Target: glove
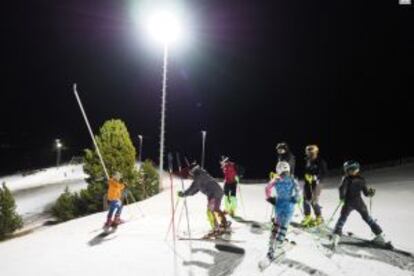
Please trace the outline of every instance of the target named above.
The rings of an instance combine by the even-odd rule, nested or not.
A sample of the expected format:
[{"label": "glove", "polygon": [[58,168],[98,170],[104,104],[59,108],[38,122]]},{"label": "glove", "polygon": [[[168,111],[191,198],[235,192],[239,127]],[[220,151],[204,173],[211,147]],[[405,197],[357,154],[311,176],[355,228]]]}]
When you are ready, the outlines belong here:
[{"label": "glove", "polygon": [[305,178],[304,176],[306,183],[310,184],[308,183],[312,183],[313,177],[313,176],[309,174],[305,174]]},{"label": "glove", "polygon": [[375,195],[376,191],[375,189],[370,187],[369,189],[368,187],[368,197],[373,197]]},{"label": "glove", "polygon": [[291,202],[295,204],[299,202],[299,198],[295,196],[292,196],[291,201]]},{"label": "glove", "polygon": [[270,197],[266,199],[266,201],[273,205],[277,204],[276,203],[276,198],[274,197]]},{"label": "glove", "polygon": [[271,172],[270,175],[271,176],[270,181],[273,182],[279,179],[280,178],[278,174],[273,172]]},{"label": "glove", "polygon": [[184,197],[185,196],[183,192],[182,191],[178,191],[177,196],[180,197]]}]

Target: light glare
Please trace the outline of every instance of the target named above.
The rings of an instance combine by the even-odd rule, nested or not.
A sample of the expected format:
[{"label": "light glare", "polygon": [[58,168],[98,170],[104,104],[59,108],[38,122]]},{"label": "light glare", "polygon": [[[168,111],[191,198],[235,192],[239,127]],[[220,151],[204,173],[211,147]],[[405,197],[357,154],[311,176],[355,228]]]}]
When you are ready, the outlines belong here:
[{"label": "light glare", "polygon": [[152,37],[158,41],[165,44],[169,44],[176,41],[180,38],[181,34],[181,26],[178,18],[168,11],[160,11],[155,13],[151,16],[149,20],[148,27],[150,33]]}]

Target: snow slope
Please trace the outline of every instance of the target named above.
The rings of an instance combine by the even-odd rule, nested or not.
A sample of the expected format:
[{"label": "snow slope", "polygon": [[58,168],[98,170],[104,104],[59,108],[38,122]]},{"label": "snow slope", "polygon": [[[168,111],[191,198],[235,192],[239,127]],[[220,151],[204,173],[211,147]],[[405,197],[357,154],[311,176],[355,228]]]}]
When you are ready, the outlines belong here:
[{"label": "snow slope", "polygon": [[5,182],[9,189],[14,193],[19,191],[47,185],[51,185],[69,180],[83,180],[87,175],[83,171],[82,165],[66,165],[58,167],[53,167],[45,169],[40,170],[32,174],[25,176],[21,174],[12,175],[10,176],[0,177],[0,183]]},{"label": "snow slope", "polygon": [[[0,259],[1,275],[9,276],[30,275],[154,275],[249,275],[389,275],[413,275],[414,267],[409,271],[396,266],[384,259],[380,260],[371,252],[360,249],[351,254],[338,254],[329,259],[321,252],[312,236],[306,233],[289,232],[288,236],[299,244],[287,254],[285,261],[281,264],[272,266],[262,273],[257,270],[257,263],[266,254],[269,232],[265,231],[253,231],[249,225],[233,222],[234,233],[231,239],[245,241],[236,245],[246,249],[246,255],[240,255],[217,251],[211,242],[192,242],[192,252],[189,248],[190,243],[186,241],[176,241],[176,255],[173,255],[171,233],[165,241],[170,215],[170,190],[166,191],[148,200],[126,207],[122,216],[129,221],[121,226],[116,232],[103,239],[96,239],[105,218],[104,212],[51,227],[24,237],[0,243]],[[414,174],[414,166],[410,165],[398,168],[371,172],[366,176],[378,190],[374,199],[373,212],[374,216],[384,228],[388,238],[392,239],[395,245],[414,252],[414,237],[413,212]],[[261,222],[268,221],[271,210],[269,206],[264,200],[264,184],[260,185],[241,185],[243,207],[238,208],[241,216]],[[205,217],[205,199],[201,194],[188,198],[190,212],[191,230],[194,236],[199,237],[209,229]],[[337,179],[328,179],[330,187],[323,192],[321,200],[326,218],[330,215],[338,201],[336,186]],[[360,236],[369,237],[370,233],[357,214],[352,214],[346,227]],[[176,231],[182,236],[187,229],[184,215]],[[177,224],[182,210],[180,201],[177,211]],[[296,214],[295,220],[301,220],[300,215]],[[179,181],[175,180],[176,185],[180,185]]]},{"label": "snow slope", "polygon": [[13,175],[0,178],[0,183],[5,182],[7,186],[11,191],[15,198],[17,206],[17,212],[22,215],[25,222],[25,224],[36,221],[45,216],[45,213],[56,200],[63,192],[66,187],[69,187],[71,191],[77,191],[87,186],[86,182],[84,180],[87,175],[83,171],[82,165],[65,165],[58,167],[54,167],[40,170],[32,174],[25,176],[21,174]]}]

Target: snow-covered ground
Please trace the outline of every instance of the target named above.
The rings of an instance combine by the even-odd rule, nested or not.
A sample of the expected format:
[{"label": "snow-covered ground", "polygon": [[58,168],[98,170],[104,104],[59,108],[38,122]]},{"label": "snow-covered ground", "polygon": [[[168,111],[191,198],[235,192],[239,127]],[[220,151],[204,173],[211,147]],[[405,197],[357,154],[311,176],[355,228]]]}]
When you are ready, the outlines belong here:
[{"label": "snow-covered ground", "polygon": [[16,201],[18,213],[23,216],[25,223],[29,223],[43,216],[44,214],[63,192],[65,187],[69,187],[71,191],[77,191],[86,187],[86,183],[84,180],[87,175],[83,172],[82,165],[63,165],[65,166],[56,167],[40,170],[32,174],[25,176],[21,174],[3,177],[0,178],[0,183],[4,182],[14,195]]},{"label": "snow-covered ground", "polygon": [[[26,236],[0,243],[1,275],[9,276],[30,275],[154,275],[247,275],[388,275],[413,275],[413,268],[409,271],[393,265],[385,260],[378,260],[369,252],[361,248],[352,254],[337,254],[330,258],[323,254],[310,234],[305,233],[289,232],[288,237],[296,241],[298,245],[288,253],[284,262],[270,267],[261,274],[256,266],[266,253],[269,233],[265,231],[253,231],[249,225],[233,222],[234,233],[231,239],[244,241],[235,245],[245,248],[244,256],[216,250],[213,243],[202,241],[192,241],[192,251],[188,241],[176,241],[176,254],[173,254],[173,242],[170,234],[166,237],[171,213],[170,208],[170,190],[166,191],[148,200],[125,207],[123,216],[128,222],[120,226],[117,231],[103,239],[96,239],[105,218],[105,213],[100,213],[47,228]],[[387,236],[397,247],[414,252],[413,196],[414,190],[414,165],[407,165],[403,167],[369,172],[365,177],[378,189],[373,204],[373,214],[383,228]],[[263,222],[268,221],[271,210],[269,206],[264,200],[264,184],[260,185],[241,185],[243,207],[239,207],[239,214],[248,219]],[[201,194],[188,198],[192,234],[197,238],[209,230],[205,217],[206,200]],[[329,188],[324,190],[321,200],[325,217],[329,216],[338,202],[337,184],[340,177],[327,180]],[[369,230],[356,213],[350,216],[346,229],[350,230],[362,237],[370,237]],[[177,210],[177,233],[184,236],[186,229],[185,217],[178,223],[182,207],[181,200]],[[301,220],[299,212],[295,216],[295,220]],[[175,180],[176,185],[180,185],[179,181]]]},{"label": "snow-covered ground", "polygon": [[56,183],[60,183],[69,180],[83,180],[87,175],[83,172],[82,165],[65,165],[58,167],[53,167],[36,171],[35,173],[27,175],[19,174],[8,176],[0,177],[0,183],[5,182],[8,188],[14,193],[22,190],[26,190],[39,187],[48,185],[52,185]]}]

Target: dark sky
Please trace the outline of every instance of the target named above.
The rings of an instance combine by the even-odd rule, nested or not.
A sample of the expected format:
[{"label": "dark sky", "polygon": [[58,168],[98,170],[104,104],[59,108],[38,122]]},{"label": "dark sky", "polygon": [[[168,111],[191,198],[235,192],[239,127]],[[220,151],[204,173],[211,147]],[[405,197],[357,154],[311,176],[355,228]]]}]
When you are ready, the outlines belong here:
[{"label": "dark sky", "polygon": [[[364,164],[414,155],[410,95],[414,90],[414,35],[414,6],[398,6],[398,0],[382,1],[349,0],[327,1],[291,1],[212,0],[184,2],[188,16],[188,27],[192,35],[190,44],[172,48],[169,69],[166,150],[178,151],[199,159],[201,147],[201,129],[207,130],[207,168],[217,176],[219,155],[226,154],[245,167],[247,177],[265,177],[274,166],[276,142],[288,141],[301,162],[305,144],[317,143],[330,167],[337,167],[348,158],[358,159]],[[26,0],[3,3],[1,21],[1,83],[0,174],[19,170],[54,165],[53,139],[60,137],[67,147],[63,155],[65,162],[92,144],[72,92],[72,84],[76,82],[95,131],[107,119],[120,118],[125,121],[136,144],[138,133],[145,135],[143,157],[158,161],[162,51],[138,34],[131,16],[133,1],[82,0],[64,1]]]}]

